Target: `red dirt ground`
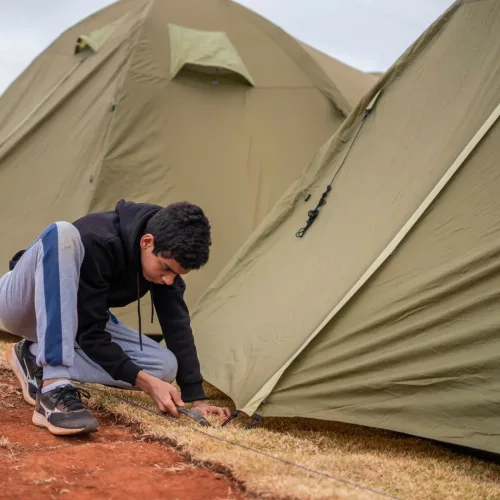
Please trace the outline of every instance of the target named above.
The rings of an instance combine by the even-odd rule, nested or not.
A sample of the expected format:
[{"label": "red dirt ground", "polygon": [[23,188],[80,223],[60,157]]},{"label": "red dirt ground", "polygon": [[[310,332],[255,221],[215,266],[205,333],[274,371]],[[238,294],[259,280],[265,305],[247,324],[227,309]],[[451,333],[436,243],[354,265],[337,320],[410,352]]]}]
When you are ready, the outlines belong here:
[{"label": "red dirt ground", "polygon": [[165,499],[187,499],[191,500],[226,499],[236,500],[245,498],[224,476],[186,463],[173,451],[162,444],[140,441],[131,430],[116,423],[104,415],[96,415],[100,422],[99,432],[87,436],[67,438],[56,437],[31,423],[32,407],[24,402],[17,381],[9,371],[0,368],[0,499],[56,499],[67,497],[73,499]]}]

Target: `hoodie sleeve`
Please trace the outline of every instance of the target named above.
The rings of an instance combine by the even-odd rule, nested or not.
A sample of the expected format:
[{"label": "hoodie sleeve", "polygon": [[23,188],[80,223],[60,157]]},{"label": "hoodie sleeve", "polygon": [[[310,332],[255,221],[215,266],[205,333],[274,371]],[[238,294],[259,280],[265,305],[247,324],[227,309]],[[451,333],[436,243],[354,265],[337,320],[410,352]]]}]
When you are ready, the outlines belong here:
[{"label": "hoodie sleeve", "polygon": [[122,380],[135,386],[135,380],[140,368],[128,357],[120,346],[112,341],[111,334],[106,331],[106,325],[109,318],[107,304],[109,285],[114,266],[114,259],[112,254],[105,244],[93,235],[83,235],[82,239],[86,250],[80,273],[80,281],[78,295],[78,325],[77,343],[90,359],[102,367],[114,380]]},{"label": "hoodie sleeve", "polygon": [[201,375],[200,367],[190,323],[190,318],[187,306],[184,300],[185,284],[181,277],[177,277],[173,286],[153,285],[153,300],[156,311],[167,346],[177,358],[178,366],[177,382],[180,387],[183,401],[190,402],[207,398],[202,385],[203,379]]}]

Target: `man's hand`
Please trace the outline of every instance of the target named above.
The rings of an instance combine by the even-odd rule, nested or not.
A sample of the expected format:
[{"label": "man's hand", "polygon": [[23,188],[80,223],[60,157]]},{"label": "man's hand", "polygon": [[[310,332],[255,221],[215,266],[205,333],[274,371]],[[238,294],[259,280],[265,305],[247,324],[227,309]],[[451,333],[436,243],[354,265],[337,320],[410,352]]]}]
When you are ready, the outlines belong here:
[{"label": "man's hand", "polygon": [[179,413],[176,407],[176,405],[184,408],[185,404],[182,400],[178,390],[174,386],[167,382],[161,380],[141,370],[136,377],[136,385],[139,387],[153,399],[160,411],[169,413],[178,419]]},{"label": "man's hand", "polygon": [[199,400],[193,402],[193,407],[203,415],[214,414],[218,414],[223,421],[230,416],[231,412],[229,408],[225,407],[218,407],[210,404],[208,400]]}]

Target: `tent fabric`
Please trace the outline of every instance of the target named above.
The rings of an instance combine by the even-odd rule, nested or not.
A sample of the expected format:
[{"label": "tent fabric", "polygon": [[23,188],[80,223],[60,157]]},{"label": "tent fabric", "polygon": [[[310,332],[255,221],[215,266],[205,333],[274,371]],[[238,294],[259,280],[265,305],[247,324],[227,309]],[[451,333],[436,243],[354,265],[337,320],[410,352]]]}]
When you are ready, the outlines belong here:
[{"label": "tent fabric", "polygon": [[[120,198],[163,205],[186,199],[201,206],[211,221],[213,241],[209,265],[187,277],[187,301],[191,307],[299,174],[323,142],[340,126],[351,107],[332,79],[295,39],[266,20],[230,0],[121,0],[85,19],[55,40],[7,90],[0,100],[0,231],[9,235],[0,249],[0,272],[6,272],[9,258],[20,248],[26,248],[45,226],[56,220],[74,220],[90,212],[113,209]],[[134,307],[115,312],[131,326],[138,326]],[[215,75],[198,70],[206,62],[233,70]],[[93,49],[74,54],[77,37],[85,38]],[[358,71],[359,78],[371,82],[373,78]],[[153,324],[148,333],[159,332],[159,324]],[[145,315],[150,305],[146,299],[142,304]]]},{"label": "tent fabric", "polygon": [[254,85],[253,79],[231,42],[225,33],[221,32],[207,32],[169,24],[170,47],[171,53],[171,74],[174,78],[184,65],[192,65],[225,70],[239,74],[244,78],[252,85]]},{"label": "tent fabric", "polygon": [[[347,422],[391,430],[500,453],[499,417],[500,367],[498,360],[500,317],[498,306],[500,239],[500,178],[497,171],[500,125],[493,115],[500,105],[500,48],[495,41],[500,25],[500,4],[494,0],[454,3],[401,57],[377,83],[324,146],[202,296],[193,318],[204,377],[229,395],[241,410],[266,416],[298,416]],[[349,297],[349,293],[416,213],[442,179],[459,166],[379,268]],[[302,239],[295,236],[333,178],[332,190],[313,225]],[[379,98],[353,144],[367,106],[379,91]],[[472,150],[469,146],[485,124],[490,127]]]}]

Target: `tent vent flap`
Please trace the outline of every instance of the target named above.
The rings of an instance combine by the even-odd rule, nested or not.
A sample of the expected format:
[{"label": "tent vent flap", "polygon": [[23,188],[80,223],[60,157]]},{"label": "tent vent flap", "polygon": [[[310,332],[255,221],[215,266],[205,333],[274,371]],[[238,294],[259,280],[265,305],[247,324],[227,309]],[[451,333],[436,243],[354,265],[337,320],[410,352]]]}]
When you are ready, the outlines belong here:
[{"label": "tent vent flap", "polygon": [[86,34],[80,35],[77,39],[75,47],[75,54],[85,51],[90,51],[94,53],[97,53],[115,32],[122,23],[126,15],[124,17]]},{"label": "tent vent flap", "polygon": [[171,78],[175,78],[181,70],[186,69],[215,76],[214,83],[218,75],[227,75],[236,74],[243,78],[249,85],[254,86],[254,80],[226,33],[222,32],[197,30],[172,24],[169,24],[170,54],[170,68]]}]

